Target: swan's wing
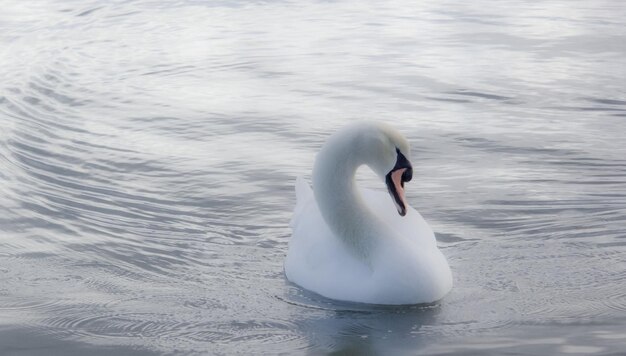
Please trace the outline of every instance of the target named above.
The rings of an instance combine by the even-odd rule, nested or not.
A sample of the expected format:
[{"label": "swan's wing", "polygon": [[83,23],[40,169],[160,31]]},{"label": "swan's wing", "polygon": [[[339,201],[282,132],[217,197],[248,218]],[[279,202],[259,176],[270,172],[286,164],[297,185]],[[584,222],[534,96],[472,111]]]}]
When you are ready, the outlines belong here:
[{"label": "swan's wing", "polygon": [[391,198],[387,192],[367,189],[362,189],[362,193],[366,203],[371,210],[401,236],[412,242],[416,243],[422,248],[426,246],[436,247],[436,242],[433,231],[428,224],[417,210],[410,206],[407,207],[407,214],[404,216],[400,216]]},{"label": "swan's wing", "polygon": [[[370,279],[371,272],[368,267],[353,257],[343,244],[334,235],[324,220],[320,212],[311,189],[304,180],[298,179],[296,184],[297,204],[290,225],[293,231],[289,244],[284,266],[286,275],[289,280],[307,289],[330,298],[344,300],[361,300],[371,287],[371,283],[366,282]],[[358,283],[354,281],[361,281],[364,283]]]},{"label": "swan's wing", "polygon": [[[429,256],[442,257],[438,251],[434,253],[423,245],[434,244],[434,236],[426,223],[414,209],[409,208],[406,215],[401,217],[387,192],[371,191],[362,192],[366,203],[374,213],[389,224],[399,235],[407,239],[393,244],[381,252],[378,261],[383,263],[373,269],[355,257],[340,240],[336,238],[322,217],[310,187],[302,178],[298,178],[296,185],[297,204],[290,225],[293,230],[284,266],[285,274],[288,279],[304,288],[333,299],[366,302],[370,303],[375,302],[395,304],[402,303],[412,303],[416,300],[434,300],[427,291],[420,289],[427,282],[422,282],[422,274],[430,268],[432,260]],[[442,265],[438,259],[436,265]],[[400,263],[388,263],[396,260]]]}]

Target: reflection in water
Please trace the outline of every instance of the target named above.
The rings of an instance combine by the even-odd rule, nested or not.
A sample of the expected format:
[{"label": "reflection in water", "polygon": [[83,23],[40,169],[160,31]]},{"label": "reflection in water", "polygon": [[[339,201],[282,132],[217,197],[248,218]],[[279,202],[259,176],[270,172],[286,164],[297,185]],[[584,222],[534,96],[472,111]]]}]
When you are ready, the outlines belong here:
[{"label": "reflection in water", "polygon": [[430,332],[428,328],[437,323],[437,316],[443,307],[440,303],[404,306],[388,306],[334,301],[305,290],[301,290],[294,284],[288,282],[289,286],[293,288],[293,293],[279,300],[300,307],[296,310],[313,310],[318,311],[314,316],[303,318],[301,314],[291,316],[299,328],[301,333],[307,337],[311,353],[375,355],[387,353],[400,354],[408,354],[438,339],[437,333]]},{"label": "reflection in water", "polygon": [[[624,7],[619,1],[578,2],[567,1],[502,3],[434,1],[367,4],[351,1],[251,2],[191,1],[163,4],[143,0],[112,3],[43,0],[35,3],[9,0],[0,11],[0,77],[0,353],[52,351],[60,354],[105,353],[242,354],[309,353],[490,354],[618,353],[625,348],[623,330],[626,304],[624,223],[626,219],[626,147],[622,144],[626,123]],[[293,184],[297,175],[309,176],[315,153],[331,132],[356,118],[389,121],[411,141],[415,178],[407,187],[408,201],[428,219],[452,268],[455,287],[438,306],[393,309],[341,304],[310,295],[285,281],[282,266],[290,233],[288,225],[294,202]],[[384,190],[378,181],[363,171],[361,184]]]},{"label": "reflection in water", "polygon": [[422,326],[431,325],[435,322],[437,311],[433,306],[428,308],[407,308],[392,310],[362,311],[349,311],[337,312],[329,318],[308,323],[308,328],[304,330],[305,334],[314,336],[311,345],[316,345],[316,350],[332,354],[378,355],[387,353],[400,354],[409,354],[422,347],[433,342],[433,336],[422,332]]}]

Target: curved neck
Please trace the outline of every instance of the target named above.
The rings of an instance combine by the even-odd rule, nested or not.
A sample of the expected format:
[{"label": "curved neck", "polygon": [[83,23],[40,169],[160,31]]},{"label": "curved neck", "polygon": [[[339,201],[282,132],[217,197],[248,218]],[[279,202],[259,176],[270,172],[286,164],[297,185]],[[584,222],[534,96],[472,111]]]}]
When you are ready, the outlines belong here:
[{"label": "curved neck", "polygon": [[384,224],[366,205],[364,200],[357,188],[355,177],[357,169],[362,165],[367,163],[358,147],[358,143],[350,140],[333,140],[328,142],[317,155],[313,171],[313,188],[316,200],[322,216],[334,234],[358,257],[366,263],[370,263],[370,252],[378,238],[383,237]]}]

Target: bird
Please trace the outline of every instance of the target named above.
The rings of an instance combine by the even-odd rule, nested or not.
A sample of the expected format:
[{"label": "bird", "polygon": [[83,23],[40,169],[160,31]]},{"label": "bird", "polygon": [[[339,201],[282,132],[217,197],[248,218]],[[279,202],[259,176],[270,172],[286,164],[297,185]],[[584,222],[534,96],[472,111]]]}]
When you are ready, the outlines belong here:
[{"label": "bird", "polygon": [[[340,129],[329,137],[316,156],[312,172],[312,189],[302,176],[295,179],[296,203],[290,225],[292,232],[284,265],[284,272],[288,280],[305,289],[334,300],[369,304],[402,305],[432,303],[441,299],[452,289],[452,274],[447,260],[438,247],[434,233],[421,214],[408,204],[405,193],[405,184],[413,179],[413,172],[409,143],[399,131],[385,123],[359,120]],[[356,181],[356,172],[362,166],[368,166],[384,183],[388,191],[359,188]]]}]

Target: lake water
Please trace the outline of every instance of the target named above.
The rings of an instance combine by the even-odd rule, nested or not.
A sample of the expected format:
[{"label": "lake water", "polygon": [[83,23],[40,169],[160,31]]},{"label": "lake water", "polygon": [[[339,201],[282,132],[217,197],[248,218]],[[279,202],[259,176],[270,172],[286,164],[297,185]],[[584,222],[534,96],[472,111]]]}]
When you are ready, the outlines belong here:
[{"label": "lake water", "polygon": [[[626,6],[623,1],[387,1],[369,5],[359,1],[79,1],[8,1],[0,12],[0,353],[4,355],[366,354],[489,355],[620,354],[626,350]],[[429,221],[452,268],[455,288],[437,305],[393,308],[334,302],[304,291],[286,280],[282,268],[290,233],[288,226],[295,200],[293,185],[298,174],[308,179],[316,152],[329,134],[356,118],[386,121],[401,130],[412,144],[414,180],[407,185],[408,200]],[[385,188],[365,170],[359,179],[364,186]]]}]

